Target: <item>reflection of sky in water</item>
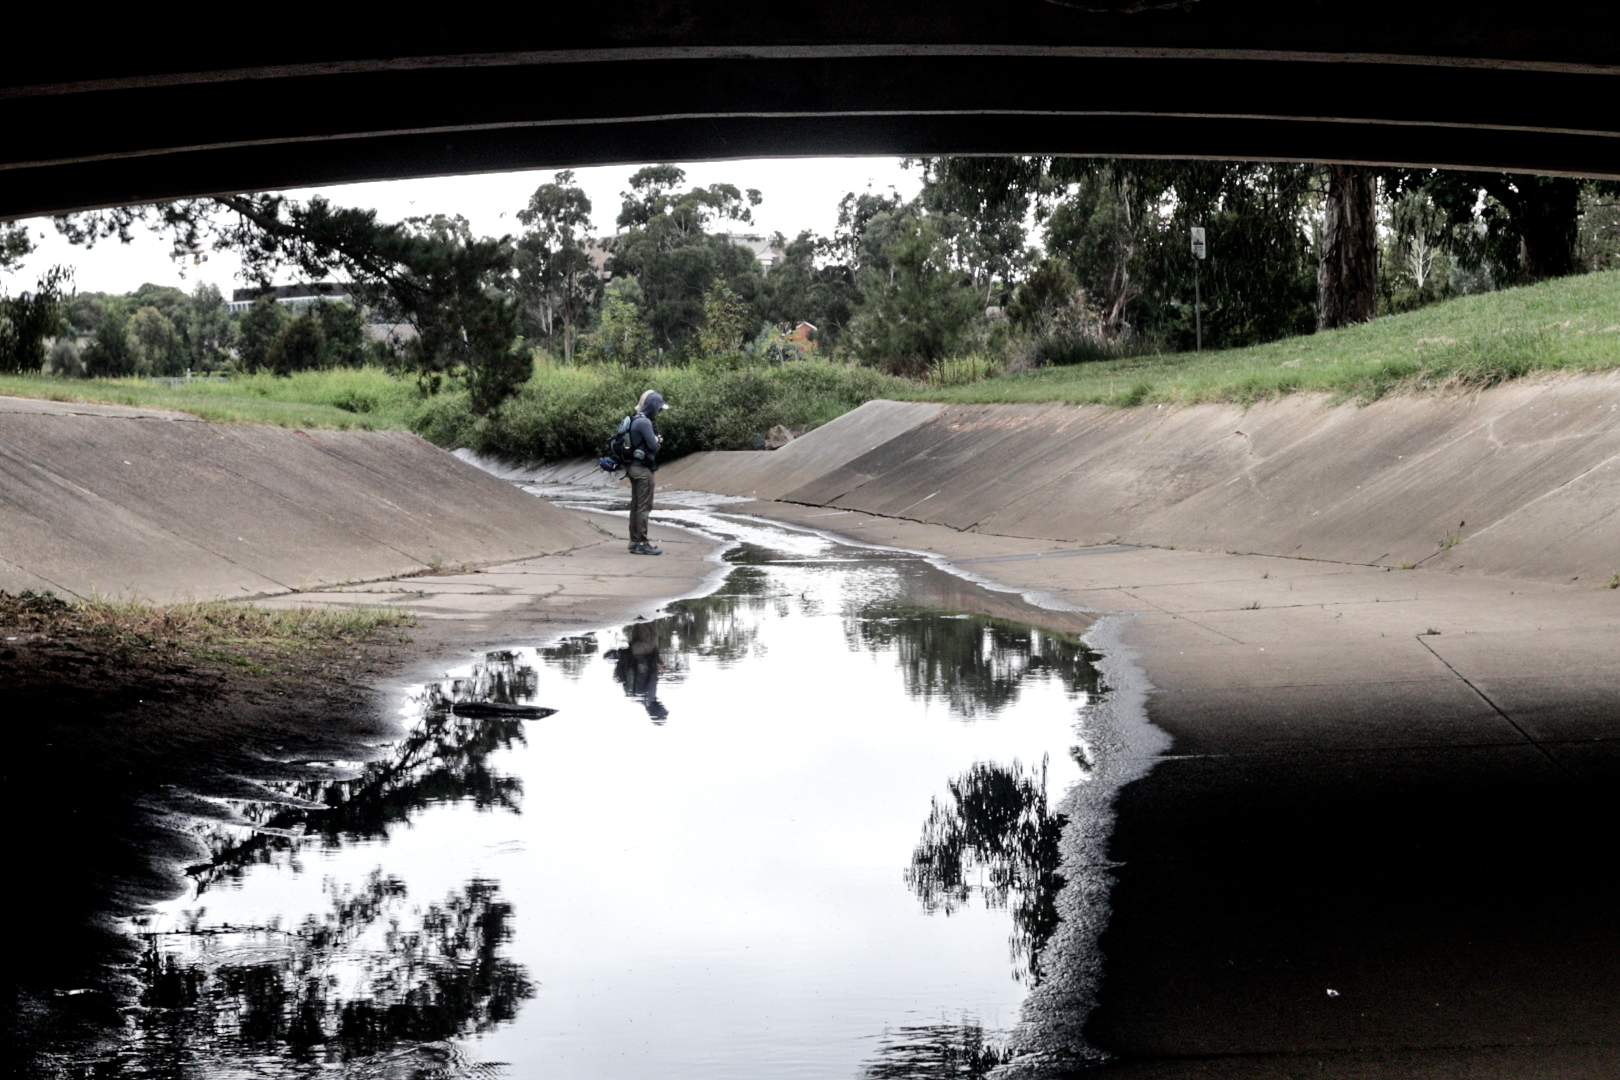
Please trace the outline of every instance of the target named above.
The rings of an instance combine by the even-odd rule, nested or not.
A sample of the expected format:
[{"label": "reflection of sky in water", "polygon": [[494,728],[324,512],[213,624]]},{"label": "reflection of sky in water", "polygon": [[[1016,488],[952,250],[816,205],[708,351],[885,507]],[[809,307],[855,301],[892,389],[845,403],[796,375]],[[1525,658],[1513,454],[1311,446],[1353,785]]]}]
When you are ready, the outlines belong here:
[{"label": "reflection of sky in water", "polygon": [[[305,947],[294,964],[335,998],[363,998],[381,976],[394,1001],[431,999],[433,971],[479,969],[452,992],[473,997],[459,1030],[467,1059],[509,1063],[515,1077],[800,1077],[916,1075],[902,1060],[942,1063],[930,1075],[976,1075],[977,1035],[940,1026],[979,1022],[992,1033],[1012,1028],[1030,981],[1030,939],[1050,932],[1051,907],[1018,895],[1052,873],[998,847],[1055,848],[1038,785],[1053,804],[1082,774],[1073,750],[1077,710],[1087,702],[1092,672],[1073,640],[986,618],[922,613],[914,594],[930,569],[913,558],[856,552],[797,535],[775,563],[748,547],[717,596],[681,603],[655,623],[498,657],[493,665],[459,671],[459,697],[541,703],[560,712],[537,722],[459,720],[460,742],[502,724],[472,768],[483,809],[451,784],[415,793],[413,809],[384,828],[356,827],[331,842],[271,843],[203,892],[164,906],[153,926],[325,928],[326,954]],[[160,937],[180,965],[238,963],[277,948],[272,933]],[[1024,809],[980,805],[1010,792]],[[342,929],[342,903],[365,908]]]}]

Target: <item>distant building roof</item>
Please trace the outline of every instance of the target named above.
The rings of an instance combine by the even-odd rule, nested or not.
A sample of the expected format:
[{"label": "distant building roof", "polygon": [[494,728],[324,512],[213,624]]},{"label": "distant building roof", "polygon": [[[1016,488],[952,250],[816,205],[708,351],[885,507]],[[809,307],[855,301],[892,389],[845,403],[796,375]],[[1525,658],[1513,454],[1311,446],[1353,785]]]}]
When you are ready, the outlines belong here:
[{"label": "distant building roof", "polygon": [[267,295],[273,297],[276,303],[289,305],[295,308],[304,308],[321,301],[340,301],[349,299],[350,284],[342,282],[316,282],[275,286],[271,288],[236,288],[226,308],[233,312],[245,312],[260,298]]},{"label": "distant building roof", "polygon": [[733,244],[744,247],[752,251],[763,270],[768,272],[780,265],[785,256],[784,250],[774,242],[774,237],[768,237],[761,234],[743,233],[725,233],[724,236]]},{"label": "distant building roof", "polygon": [[279,302],[320,299],[345,299],[349,294],[350,284],[343,282],[314,282],[274,286],[269,289],[260,287],[234,289],[232,298],[234,302],[252,302],[269,293]]}]

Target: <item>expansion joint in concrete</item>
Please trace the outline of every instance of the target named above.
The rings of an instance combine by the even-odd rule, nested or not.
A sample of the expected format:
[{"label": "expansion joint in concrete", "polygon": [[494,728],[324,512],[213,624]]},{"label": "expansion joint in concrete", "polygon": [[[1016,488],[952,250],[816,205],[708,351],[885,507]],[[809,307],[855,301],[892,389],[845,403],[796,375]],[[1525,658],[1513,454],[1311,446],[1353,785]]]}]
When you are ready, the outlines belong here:
[{"label": "expansion joint in concrete", "polygon": [[1424,639],[1430,635],[1420,634],[1415,637],[1419,644],[1450,671],[1482,701],[1519,733],[1521,737],[1545,757],[1551,764],[1575,783],[1577,790],[1587,793],[1586,785],[1555,755],[1477,685],[1447,660]]},{"label": "expansion joint in concrete", "polygon": [[[886,514],[868,510],[851,511],[870,517],[899,521],[916,522],[920,519],[903,517],[903,512]],[[789,499],[772,500],[787,504],[837,510],[842,508],[834,507],[824,503],[804,502]],[[955,532],[966,532],[972,529],[971,525],[965,528],[958,527],[945,522],[921,522],[950,529]],[[906,510],[913,508],[909,505]],[[933,498],[932,494],[926,498]],[[919,505],[915,502],[912,506]],[[934,495],[940,494],[936,491]]]}]

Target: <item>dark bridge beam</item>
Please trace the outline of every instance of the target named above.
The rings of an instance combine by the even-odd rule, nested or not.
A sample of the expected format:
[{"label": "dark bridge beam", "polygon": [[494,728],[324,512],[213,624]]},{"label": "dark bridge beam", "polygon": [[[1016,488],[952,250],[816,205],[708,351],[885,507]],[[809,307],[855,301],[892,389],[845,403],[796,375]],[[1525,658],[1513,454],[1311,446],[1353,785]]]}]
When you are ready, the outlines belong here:
[{"label": "dark bridge beam", "polygon": [[1542,4],[1413,0],[1397,8],[1315,0],[1200,0],[1128,14],[1129,0],[855,3],[777,5],[716,0],[631,0],[599,15],[543,12],[520,25],[461,26],[453,9],[418,24],[345,28],[302,17],[283,27],[223,27],[203,46],[138,30],[112,35],[115,50],[50,50],[0,71],[0,217],[194,195],[396,177],[656,160],[835,154],[1037,153],[1344,161],[1620,176],[1620,23],[1609,0]]}]

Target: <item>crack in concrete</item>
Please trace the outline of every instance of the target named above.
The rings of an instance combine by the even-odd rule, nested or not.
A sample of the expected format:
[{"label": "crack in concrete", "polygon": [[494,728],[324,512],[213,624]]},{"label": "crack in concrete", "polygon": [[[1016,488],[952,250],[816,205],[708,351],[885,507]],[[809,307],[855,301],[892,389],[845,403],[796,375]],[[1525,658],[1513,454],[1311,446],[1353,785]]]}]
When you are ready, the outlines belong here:
[{"label": "crack in concrete", "polygon": [[1092,546],[1083,548],[998,556],[988,556],[955,560],[958,565],[1031,560],[1036,559],[1082,555],[1105,554],[1140,549],[1140,545],[1125,545],[1115,544]]},{"label": "crack in concrete", "polygon": [[1534,737],[1488,695],[1428,643],[1425,639],[1428,635],[1416,635],[1416,639],[1420,645],[1439,661],[1494,711],[1519,733],[1527,743],[1533,746],[1557,769],[1570,779],[1589,801],[1592,797],[1583,781],[1576,775],[1540,741]]}]

